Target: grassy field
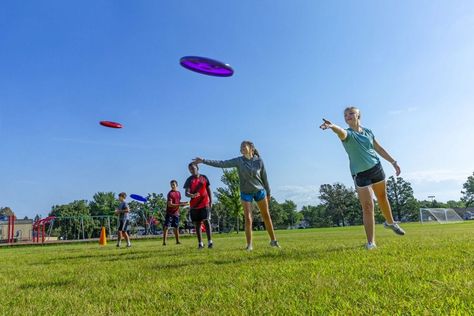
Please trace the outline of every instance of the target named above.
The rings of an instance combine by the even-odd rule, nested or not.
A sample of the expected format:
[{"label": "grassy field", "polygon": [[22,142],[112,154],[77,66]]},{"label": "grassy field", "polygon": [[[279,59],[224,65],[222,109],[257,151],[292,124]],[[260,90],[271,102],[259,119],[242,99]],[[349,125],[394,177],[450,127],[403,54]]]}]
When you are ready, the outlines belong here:
[{"label": "grassy field", "polygon": [[116,248],[113,242],[104,247],[94,244],[72,244],[0,248],[1,272],[0,277],[1,309],[1,315],[146,315],[169,314],[232,315],[291,314],[339,314],[392,315],[396,314],[461,315],[474,313],[474,221],[468,223],[441,225],[405,224],[407,235],[400,237],[378,225],[376,229],[378,249],[369,252],[364,249],[365,236],[362,227],[276,231],[283,249],[273,249],[268,246],[268,238],[264,232],[255,233],[254,252],[244,252],[245,234],[214,235],[215,248],[198,251],[195,237],[183,238],[181,245],[175,245],[172,237],[164,248],[158,239],[134,241],[132,249]]}]

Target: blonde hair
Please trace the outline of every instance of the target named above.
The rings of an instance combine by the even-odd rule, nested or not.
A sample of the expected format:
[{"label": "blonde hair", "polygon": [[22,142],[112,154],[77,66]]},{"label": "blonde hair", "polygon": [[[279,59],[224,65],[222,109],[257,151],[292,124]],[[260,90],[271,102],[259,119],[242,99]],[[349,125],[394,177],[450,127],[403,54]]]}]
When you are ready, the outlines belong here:
[{"label": "blonde hair", "polygon": [[255,147],[253,143],[253,142],[246,140],[244,140],[243,142],[242,140],[241,147],[245,145],[248,145],[255,156],[260,157],[260,155],[258,151]]},{"label": "blonde hair", "polygon": [[345,108],[344,113],[348,112],[346,111],[356,110],[358,113],[358,119],[362,118],[361,117],[361,113],[360,109],[354,106],[349,106]]}]

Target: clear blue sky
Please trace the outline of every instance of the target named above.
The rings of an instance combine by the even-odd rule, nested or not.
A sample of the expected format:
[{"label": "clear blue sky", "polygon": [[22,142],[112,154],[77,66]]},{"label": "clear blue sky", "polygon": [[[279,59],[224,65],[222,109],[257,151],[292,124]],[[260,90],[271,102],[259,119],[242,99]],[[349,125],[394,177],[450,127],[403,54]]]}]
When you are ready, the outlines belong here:
[{"label": "clear blue sky", "polygon": [[[352,187],[347,156],[336,136],[318,129],[322,117],[344,126],[342,110],[351,103],[361,108],[363,125],[372,129],[381,144],[399,161],[404,179],[411,182],[418,200],[434,194],[440,202],[460,198],[462,185],[474,170],[474,123],[474,1],[249,1],[111,1],[86,0],[76,1],[21,1],[8,0],[0,2],[0,206],[10,206],[19,217],[48,213],[52,205],[67,203],[77,199],[91,200],[94,193],[104,191],[135,193],[145,195],[149,192],[168,193],[170,179],[177,179],[181,187],[188,175],[187,165],[196,155],[214,160],[238,157],[240,141],[253,140],[265,160],[274,197],[281,202],[292,198],[299,206],[317,203],[320,184],[340,182]],[[197,74],[180,67],[179,58],[186,55],[208,56],[231,64],[236,72],[232,78],[216,78]],[[221,169],[202,166],[200,171],[209,177],[214,188],[220,186]],[[101,120],[119,121],[125,126],[120,130],[108,129],[97,124]],[[394,175],[391,165],[384,163],[387,176]]]}]

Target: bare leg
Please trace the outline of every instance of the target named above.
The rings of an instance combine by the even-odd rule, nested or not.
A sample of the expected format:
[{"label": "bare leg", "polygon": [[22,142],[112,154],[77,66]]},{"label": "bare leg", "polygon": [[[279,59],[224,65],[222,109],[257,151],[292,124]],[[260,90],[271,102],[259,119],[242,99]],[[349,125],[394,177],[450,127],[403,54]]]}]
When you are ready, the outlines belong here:
[{"label": "bare leg", "polygon": [[245,231],[246,237],[247,247],[252,246],[252,212],[251,208],[252,206],[251,202],[247,202],[242,200],[243,210],[244,208],[245,227]]},{"label": "bare leg", "polygon": [[201,246],[202,240],[201,223],[201,221],[197,221],[199,222],[194,222],[196,232],[197,240],[198,238],[198,242]]},{"label": "bare leg", "polygon": [[169,227],[165,226],[163,232],[163,245],[166,245],[167,238],[168,228]]},{"label": "bare leg", "polygon": [[208,242],[212,241],[212,229],[210,223],[211,222],[207,219],[203,221],[203,222],[205,226],[207,238]]},{"label": "bare leg", "polygon": [[261,215],[264,221],[266,229],[272,241],[276,240],[276,239],[273,226],[271,217],[270,217],[268,200],[269,199],[265,198],[257,202],[258,207],[259,207]]},{"label": "bare leg", "polygon": [[178,244],[180,244],[179,237],[179,227],[175,227],[174,229],[174,233],[177,245]]},{"label": "bare leg", "polygon": [[374,205],[371,193],[369,187],[357,187],[357,191],[360,203],[362,207],[363,213],[363,221],[368,243],[375,243],[375,228],[374,209]]},{"label": "bare leg", "polygon": [[122,237],[122,231],[118,231],[117,238],[117,246],[120,246]]},{"label": "bare leg", "polygon": [[393,224],[394,222],[391,207],[389,203],[386,188],[386,183],[387,182],[383,181],[372,185],[373,190],[378,202],[378,203],[383,215],[386,220],[387,224]]},{"label": "bare leg", "polygon": [[127,246],[130,247],[131,243],[130,242],[130,238],[127,232],[125,231],[123,232],[126,242],[127,242]]}]

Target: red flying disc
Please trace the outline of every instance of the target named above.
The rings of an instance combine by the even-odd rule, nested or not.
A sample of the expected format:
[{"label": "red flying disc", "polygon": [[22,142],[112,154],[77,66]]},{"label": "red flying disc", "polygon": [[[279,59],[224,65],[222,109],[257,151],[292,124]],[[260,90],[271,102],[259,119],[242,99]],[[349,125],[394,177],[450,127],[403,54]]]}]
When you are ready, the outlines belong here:
[{"label": "red flying disc", "polygon": [[100,121],[100,124],[103,126],[113,128],[121,128],[123,127],[122,124],[116,122],[108,121]]}]

